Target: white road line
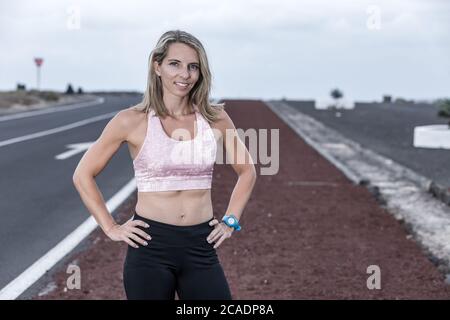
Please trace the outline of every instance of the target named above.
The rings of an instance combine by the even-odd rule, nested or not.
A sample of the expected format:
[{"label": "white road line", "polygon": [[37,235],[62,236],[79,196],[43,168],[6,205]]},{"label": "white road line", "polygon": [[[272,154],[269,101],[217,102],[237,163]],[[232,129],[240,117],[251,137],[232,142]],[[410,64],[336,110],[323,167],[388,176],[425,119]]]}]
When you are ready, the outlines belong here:
[{"label": "white road line", "polygon": [[55,128],[34,133],[18,137],[0,141],[0,147],[20,142],[29,140],[56,133],[72,129],[78,127],[86,125],[90,123],[103,120],[109,118],[113,117],[118,111],[112,112],[79,121],[70,124]]},{"label": "white road line", "polygon": [[[84,239],[93,231],[95,230],[98,225],[93,216],[91,216],[71,233],[67,236],[53,248],[29,267],[0,291],[0,300],[11,300],[15,299],[19,296],[49,270],[59,261],[70,252]],[[109,212],[112,212],[133,193],[136,188],[136,183],[134,178],[105,203]]]},{"label": "white road line", "polygon": [[0,122],[7,121],[15,119],[19,119],[34,116],[49,113],[65,111],[74,109],[87,107],[96,105],[104,103],[105,98],[99,97],[93,101],[81,102],[83,103],[70,104],[66,106],[59,106],[49,107],[44,109],[21,112],[0,116]]},{"label": "white road line", "polygon": [[[103,119],[111,117],[115,115],[117,111],[97,116],[92,118],[79,121],[74,123],[59,127],[27,135],[19,137],[8,139],[9,140],[0,141],[0,148],[7,145],[24,141],[41,137],[59,132],[68,130],[94,122],[103,120]],[[222,99],[215,99],[211,102],[218,103]]]}]

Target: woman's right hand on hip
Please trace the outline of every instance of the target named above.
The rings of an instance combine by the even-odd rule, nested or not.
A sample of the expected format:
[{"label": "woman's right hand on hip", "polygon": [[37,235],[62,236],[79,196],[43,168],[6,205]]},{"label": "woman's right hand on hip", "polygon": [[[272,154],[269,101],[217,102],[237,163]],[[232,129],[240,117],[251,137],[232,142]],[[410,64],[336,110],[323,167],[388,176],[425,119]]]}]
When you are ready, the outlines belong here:
[{"label": "woman's right hand on hip", "polygon": [[116,241],[123,241],[127,243],[133,247],[138,248],[138,246],[135,242],[139,243],[144,246],[148,245],[147,240],[151,240],[151,236],[146,233],[142,230],[137,227],[138,226],[145,227],[143,228],[147,228],[150,226],[142,220],[133,220],[131,219],[122,225],[117,224],[110,228],[106,234],[111,240]]}]

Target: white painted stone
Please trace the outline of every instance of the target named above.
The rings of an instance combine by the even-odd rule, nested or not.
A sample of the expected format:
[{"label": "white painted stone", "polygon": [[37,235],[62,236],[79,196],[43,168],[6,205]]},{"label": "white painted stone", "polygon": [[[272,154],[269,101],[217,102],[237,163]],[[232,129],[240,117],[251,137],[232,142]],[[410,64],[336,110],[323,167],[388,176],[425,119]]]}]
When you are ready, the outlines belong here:
[{"label": "white painted stone", "polygon": [[419,126],[414,128],[414,136],[413,145],[414,147],[431,148],[437,148],[450,149],[450,126],[443,124],[445,125],[435,125]]}]

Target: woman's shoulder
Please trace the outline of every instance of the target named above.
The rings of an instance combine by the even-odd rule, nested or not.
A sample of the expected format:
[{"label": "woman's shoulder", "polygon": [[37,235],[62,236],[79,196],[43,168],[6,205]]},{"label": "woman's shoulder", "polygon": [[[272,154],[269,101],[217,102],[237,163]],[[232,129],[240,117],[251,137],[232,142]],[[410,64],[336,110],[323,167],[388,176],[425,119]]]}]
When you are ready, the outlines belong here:
[{"label": "woman's shoulder", "polygon": [[142,108],[139,104],[137,104],[121,110],[131,114],[138,114],[140,113],[145,114],[144,110]]},{"label": "woman's shoulder", "polygon": [[137,127],[145,118],[146,120],[146,113],[142,111],[141,111],[135,106],[130,106],[132,107],[125,108],[118,112],[117,116],[119,117],[122,124],[131,130]]},{"label": "woman's shoulder", "polygon": [[231,119],[228,114],[224,109],[225,108],[217,108],[217,120],[211,123],[211,126],[217,129],[224,129],[229,126],[229,121],[231,121]]},{"label": "woman's shoulder", "polygon": [[138,105],[133,105],[135,106],[131,106],[120,111],[124,113],[124,116],[132,118],[137,117],[145,116],[146,114],[146,112]]}]

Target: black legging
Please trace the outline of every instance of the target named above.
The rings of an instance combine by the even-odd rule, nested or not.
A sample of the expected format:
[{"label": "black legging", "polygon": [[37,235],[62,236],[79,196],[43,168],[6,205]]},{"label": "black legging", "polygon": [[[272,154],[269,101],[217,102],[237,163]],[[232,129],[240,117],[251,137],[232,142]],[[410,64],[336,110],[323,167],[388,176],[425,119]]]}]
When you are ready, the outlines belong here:
[{"label": "black legging", "polygon": [[123,279],[127,299],[174,300],[176,291],[179,299],[187,300],[201,299],[228,300],[232,299],[229,287],[215,249],[213,247],[214,243],[208,243],[206,239],[214,227],[208,225],[211,220],[200,224],[189,226],[177,226],[148,219],[135,213],[132,220],[141,220],[149,224],[150,228],[138,227],[150,235],[152,239],[147,241],[149,245],[145,246],[138,243],[139,248],[133,248],[129,244],[124,264]]}]

